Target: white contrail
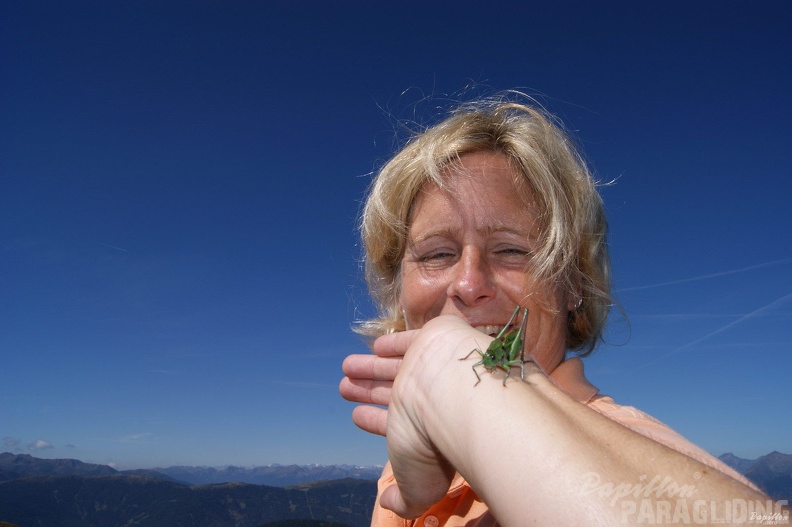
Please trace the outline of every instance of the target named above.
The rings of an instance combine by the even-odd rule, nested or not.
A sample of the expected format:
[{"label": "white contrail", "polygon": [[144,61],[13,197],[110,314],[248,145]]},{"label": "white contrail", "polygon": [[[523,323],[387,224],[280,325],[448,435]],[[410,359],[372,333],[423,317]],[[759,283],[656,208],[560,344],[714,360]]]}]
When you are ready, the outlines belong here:
[{"label": "white contrail", "polygon": [[772,302],[758,308],[751,312],[746,314],[731,322],[707,334],[677,348],[666,354],[665,356],[671,355],[693,346],[742,322],[755,317],[784,303],[792,298],[792,293],[788,293]]},{"label": "white contrail", "polygon": [[123,248],[107,244],[99,242],[100,244],[106,247],[120,251],[124,252],[128,252],[128,250]]},{"label": "white contrail", "polygon": [[654,364],[670,356],[690,348],[747,320],[758,316],[792,299],[792,293],[788,293],[783,296],[742,316],[715,330],[701,337],[697,338],[666,353],[654,357],[647,362],[630,369],[629,371],[633,371],[641,369]]},{"label": "white contrail", "polygon": [[792,263],[792,258],[771,261],[742,268],[730,270],[694,277],[675,280],[653,284],[623,288],[615,291],[617,293],[641,290],[679,284],[700,280],[719,277],[734,274],[745,272],[775,265],[779,265],[788,263]]}]

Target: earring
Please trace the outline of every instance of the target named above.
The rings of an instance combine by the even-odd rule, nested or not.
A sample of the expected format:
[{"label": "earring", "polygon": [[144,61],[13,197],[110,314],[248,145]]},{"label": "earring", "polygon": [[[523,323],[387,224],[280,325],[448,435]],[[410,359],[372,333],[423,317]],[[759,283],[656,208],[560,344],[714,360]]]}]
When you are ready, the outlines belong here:
[{"label": "earring", "polygon": [[583,302],[583,298],[581,297],[576,304],[574,309],[575,311],[579,310],[582,306]]}]

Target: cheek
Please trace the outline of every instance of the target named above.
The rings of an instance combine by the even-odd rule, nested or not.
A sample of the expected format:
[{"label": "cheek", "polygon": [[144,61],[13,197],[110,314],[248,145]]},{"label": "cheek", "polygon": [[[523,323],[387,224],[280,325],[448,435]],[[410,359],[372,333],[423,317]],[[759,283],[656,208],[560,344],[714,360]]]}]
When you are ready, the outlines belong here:
[{"label": "cheek", "polygon": [[445,299],[446,287],[434,280],[427,280],[415,269],[411,269],[408,264],[403,269],[401,277],[400,306],[406,321],[412,330],[420,327],[428,320],[438,315]]}]

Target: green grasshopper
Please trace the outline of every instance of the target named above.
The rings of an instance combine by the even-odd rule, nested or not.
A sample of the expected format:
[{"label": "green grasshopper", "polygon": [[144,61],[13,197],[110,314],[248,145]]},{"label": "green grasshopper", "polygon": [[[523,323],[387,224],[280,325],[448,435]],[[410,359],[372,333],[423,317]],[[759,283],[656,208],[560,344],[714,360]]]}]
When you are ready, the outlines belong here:
[{"label": "green grasshopper", "polygon": [[510,319],[506,325],[499,333],[494,340],[484,352],[477,348],[460,360],[465,360],[475,352],[481,356],[481,360],[473,365],[472,368],[477,378],[476,386],[481,380],[475,367],[482,366],[491,373],[499,368],[507,373],[503,381],[504,387],[510,374],[512,366],[519,364],[521,368],[521,377],[524,381],[524,364],[525,364],[523,335],[526,327],[528,316],[528,308],[524,310],[521,324],[519,330],[513,331],[512,326],[520,310],[519,304],[515,309]]}]

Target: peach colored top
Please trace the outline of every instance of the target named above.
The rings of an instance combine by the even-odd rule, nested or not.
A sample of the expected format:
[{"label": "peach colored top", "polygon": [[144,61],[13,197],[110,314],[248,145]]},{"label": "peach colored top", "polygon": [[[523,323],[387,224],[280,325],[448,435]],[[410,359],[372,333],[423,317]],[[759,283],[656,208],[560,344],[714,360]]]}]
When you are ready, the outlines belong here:
[{"label": "peach colored top", "polygon": [[[561,363],[548,377],[570,396],[616,422],[725,474],[755,489],[754,485],[730,467],[654,418],[632,407],[617,405],[610,396],[598,395],[598,389],[584,377],[582,360],[574,357]],[[461,476],[457,474],[445,498],[433,506],[422,516],[416,520],[406,520],[379,506],[379,496],[373,512],[371,527],[489,527],[498,525],[484,504]],[[378,494],[395,482],[389,462],[385,467],[378,483]]]}]

